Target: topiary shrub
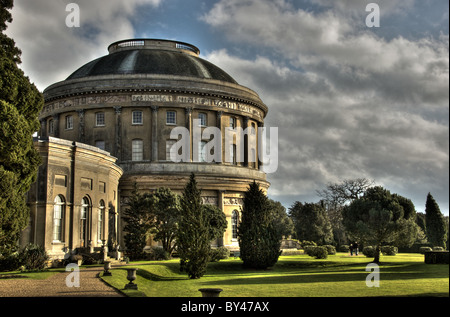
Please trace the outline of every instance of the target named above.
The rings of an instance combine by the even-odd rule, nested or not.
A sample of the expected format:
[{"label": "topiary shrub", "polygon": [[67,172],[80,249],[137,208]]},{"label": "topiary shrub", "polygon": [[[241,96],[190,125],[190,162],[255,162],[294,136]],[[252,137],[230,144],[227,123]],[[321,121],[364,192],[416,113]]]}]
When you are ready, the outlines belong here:
[{"label": "topiary shrub", "polygon": [[19,269],[21,265],[21,261],[20,260],[17,252],[4,257],[0,257],[0,272],[10,271],[14,271]]},{"label": "topiary shrub", "polygon": [[308,255],[310,256],[314,256],[314,251],[316,247],[315,245],[303,245],[304,252]]},{"label": "topiary shrub", "polygon": [[432,251],[432,248],[430,247],[420,247],[419,251],[421,254],[425,254],[425,252]]},{"label": "topiary shrub", "polygon": [[170,258],[169,253],[159,246],[155,246],[150,249],[151,250],[146,251],[146,259],[149,260],[154,261],[165,260],[169,260]]},{"label": "topiary shrub", "polygon": [[22,266],[28,271],[41,271],[47,268],[47,262],[49,258],[44,248],[38,245],[29,244],[19,252],[19,258]]},{"label": "topiary shrub", "polygon": [[327,247],[323,246],[316,246],[314,252],[314,257],[317,259],[326,259],[328,256]]},{"label": "topiary shrub", "polygon": [[228,248],[224,247],[219,247],[210,250],[210,262],[216,262],[224,259],[228,259],[230,255],[230,251]]},{"label": "topiary shrub", "polygon": [[342,245],[339,247],[339,251],[342,252],[349,252],[349,246],[347,245]]},{"label": "topiary shrub", "polygon": [[335,255],[336,253],[336,248],[332,245],[324,245],[324,247],[326,247],[328,255]]},{"label": "topiary shrub", "polygon": [[384,255],[388,255],[393,256],[397,254],[398,252],[398,248],[394,246],[382,246],[381,249],[382,254]]},{"label": "topiary shrub", "polygon": [[375,251],[376,251],[374,247],[372,246],[365,246],[363,250],[363,254],[367,257],[374,257],[375,255]]},{"label": "topiary shrub", "polygon": [[309,256],[314,257],[317,259],[326,259],[328,256],[327,248],[324,246],[307,246],[307,247],[305,250],[305,251]]}]

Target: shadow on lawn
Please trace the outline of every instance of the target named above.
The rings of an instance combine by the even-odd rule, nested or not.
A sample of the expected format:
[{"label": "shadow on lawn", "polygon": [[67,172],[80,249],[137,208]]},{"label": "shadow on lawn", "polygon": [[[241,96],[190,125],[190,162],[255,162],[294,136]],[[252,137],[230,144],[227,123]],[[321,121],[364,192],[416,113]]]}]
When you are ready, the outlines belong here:
[{"label": "shadow on lawn", "polygon": [[[358,281],[364,282],[367,276],[370,272],[365,270],[365,263],[355,263],[353,264],[339,265],[332,267],[328,266],[324,267],[317,267],[313,270],[313,265],[296,266],[296,268],[302,267],[307,269],[304,271],[289,272],[289,269],[284,270],[276,269],[272,271],[252,271],[261,273],[268,272],[267,276],[261,276],[246,278],[232,278],[220,281],[220,285],[229,285],[276,284],[307,283],[328,283]],[[385,280],[407,280],[425,278],[429,279],[440,278],[448,278],[448,265],[447,270],[434,267],[432,268],[422,263],[405,264],[405,263],[386,263],[380,267],[380,279]],[[206,282],[205,285],[212,284],[217,284],[216,280],[211,282]],[[241,273],[246,271],[241,269]],[[248,273],[253,272],[248,269]]]}]

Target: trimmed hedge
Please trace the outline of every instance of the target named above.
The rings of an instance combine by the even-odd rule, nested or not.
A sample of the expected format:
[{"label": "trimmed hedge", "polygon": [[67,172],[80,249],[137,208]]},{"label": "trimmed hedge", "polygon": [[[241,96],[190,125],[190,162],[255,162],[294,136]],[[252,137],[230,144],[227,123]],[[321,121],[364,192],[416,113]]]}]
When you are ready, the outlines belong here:
[{"label": "trimmed hedge", "polygon": [[314,257],[317,259],[325,259],[329,256],[328,255],[327,247],[323,246],[307,246],[307,248],[305,248],[305,251],[309,256]]},{"label": "trimmed hedge", "polygon": [[397,254],[398,252],[398,248],[394,246],[382,246],[381,249],[382,254],[385,255],[393,256]]},{"label": "trimmed hedge", "polygon": [[363,254],[367,257],[375,257],[375,252],[376,248],[372,246],[365,246],[363,250]]},{"label": "trimmed hedge", "polygon": [[425,252],[425,263],[428,264],[449,264],[449,251],[429,251]]}]

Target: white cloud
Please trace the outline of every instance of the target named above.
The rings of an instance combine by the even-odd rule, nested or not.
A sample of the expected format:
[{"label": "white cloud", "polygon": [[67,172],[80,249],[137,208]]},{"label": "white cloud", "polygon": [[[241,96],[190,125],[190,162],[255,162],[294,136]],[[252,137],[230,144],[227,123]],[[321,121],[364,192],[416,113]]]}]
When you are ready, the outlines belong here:
[{"label": "white cloud", "polygon": [[129,0],[125,1],[117,0],[78,0],[74,2],[80,6],[80,28],[70,28],[66,26],[65,21],[70,12],[66,12],[66,5],[74,1],[38,0],[40,1],[16,1],[12,10],[13,22],[9,25],[6,33],[16,41],[16,45],[22,50],[22,67],[30,80],[36,84],[40,90],[57,81],[63,80],[78,67],[94,59],[107,54],[107,46],[115,41],[134,37],[134,31],[131,18],[138,8],[145,5],[152,7],[158,6],[162,0]]},{"label": "white cloud", "polygon": [[[279,167],[277,173],[268,176],[273,185],[268,192],[278,196],[287,193],[300,196],[313,193],[329,182],[336,182],[346,178],[367,177],[405,195],[422,195],[424,200],[429,190],[448,198],[449,149],[448,104],[449,97],[448,88],[448,34],[437,38],[424,38],[413,40],[398,36],[388,40],[377,36],[371,30],[355,25],[355,11],[348,13],[342,6],[317,13],[292,8],[286,1],[253,1],[221,0],[203,18],[205,22],[226,34],[229,40],[237,45],[250,45],[272,51],[271,58],[262,56],[249,60],[232,55],[224,50],[212,52],[206,58],[227,71],[242,84],[256,90],[270,109],[265,124],[279,127]],[[413,3],[409,1],[402,5],[393,1],[389,7],[391,14],[400,14]],[[448,210],[448,201],[444,207]]]}]

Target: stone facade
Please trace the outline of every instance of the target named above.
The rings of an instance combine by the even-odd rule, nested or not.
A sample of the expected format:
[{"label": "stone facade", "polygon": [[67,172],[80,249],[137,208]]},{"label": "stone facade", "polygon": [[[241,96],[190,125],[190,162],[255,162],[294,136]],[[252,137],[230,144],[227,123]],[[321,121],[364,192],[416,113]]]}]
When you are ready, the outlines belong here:
[{"label": "stone facade", "polygon": [[123,172],[121,168],[115,164],[116,159],[107,152],[81,143],[49,137],[49,138],[35,138],[34,143],[43,161],[38,172],[37,180],[32,186],[28,194],[28,203],[31,211],[30,224],[22,235],[21,244],[34,243],[44,246],[51,258],[65,258],[78,248],[88,248],[92,250],[101,248],[105,244],[109,244],[112,248],[117,241],[118,213],[118,183]]},{"label": "stone facade", "polygon": [[[168,187],[180,195],[191,173],[195,174],[205,203],[217,205],[226,215],[229,224],[222,240],[213,243],[233,248],[238,247],[234,228],[238,220],[243,194],[251,182],[257,181],[265,191],[269,186],[258,159],[258,127],[263,126],[268,109],[255,92],[238,84],[228,75],[217,67],[199,58],[199,50],[193,45],[174,41],[138,39],[113,43],[109,48],[109,54],[80,68],[64,81],[52,85],[44,91],[45,105],[39,117],[41,124],[39,135],[43,138],[56,138],[100,148],[102,153],[108,153],[117,158],[117,164],[123,172],[119,181],[115,180],[105,186],[112,188],[117,185],[118,215],[127,207],[126,202],[135,183],[141,191],[151,191],[159,187]],[[257,142],[249,142],[250,135],[243,136],[244,140],[236,138],[230,150],[235,156],[241,141],[244,145],[243,160],[225,161],[227,148],[222,147],[221,162],[208,163],[194,158],[191,150],[190,161],[177,163],[170,160],[169,155],[170,148],[177,141],[169,136],[174,127],[185,127],[189,132],[191,149],[203,146],[208,139],[196,145],[193,134],[195,119],[202,119],[201,131],[208,127],[218,127],[221,132],[221,142],[225,145],[225,128],[253,128],[252,140]],[[123,246],[123,224],[119,223],[117,231],[117,242]],[[48,175],[53,175],[59,159],[55,157],[54,164],[42,167],[47,170]],[[97,162],[91,162],[93,166],[85,165],[79,168],[86,171],[97,170]],[[51,195],[47,186],[47,199],[50,205],[54,202],[56,192]],[[78,204],[81,198],[75,197],[74,203]]]}]

